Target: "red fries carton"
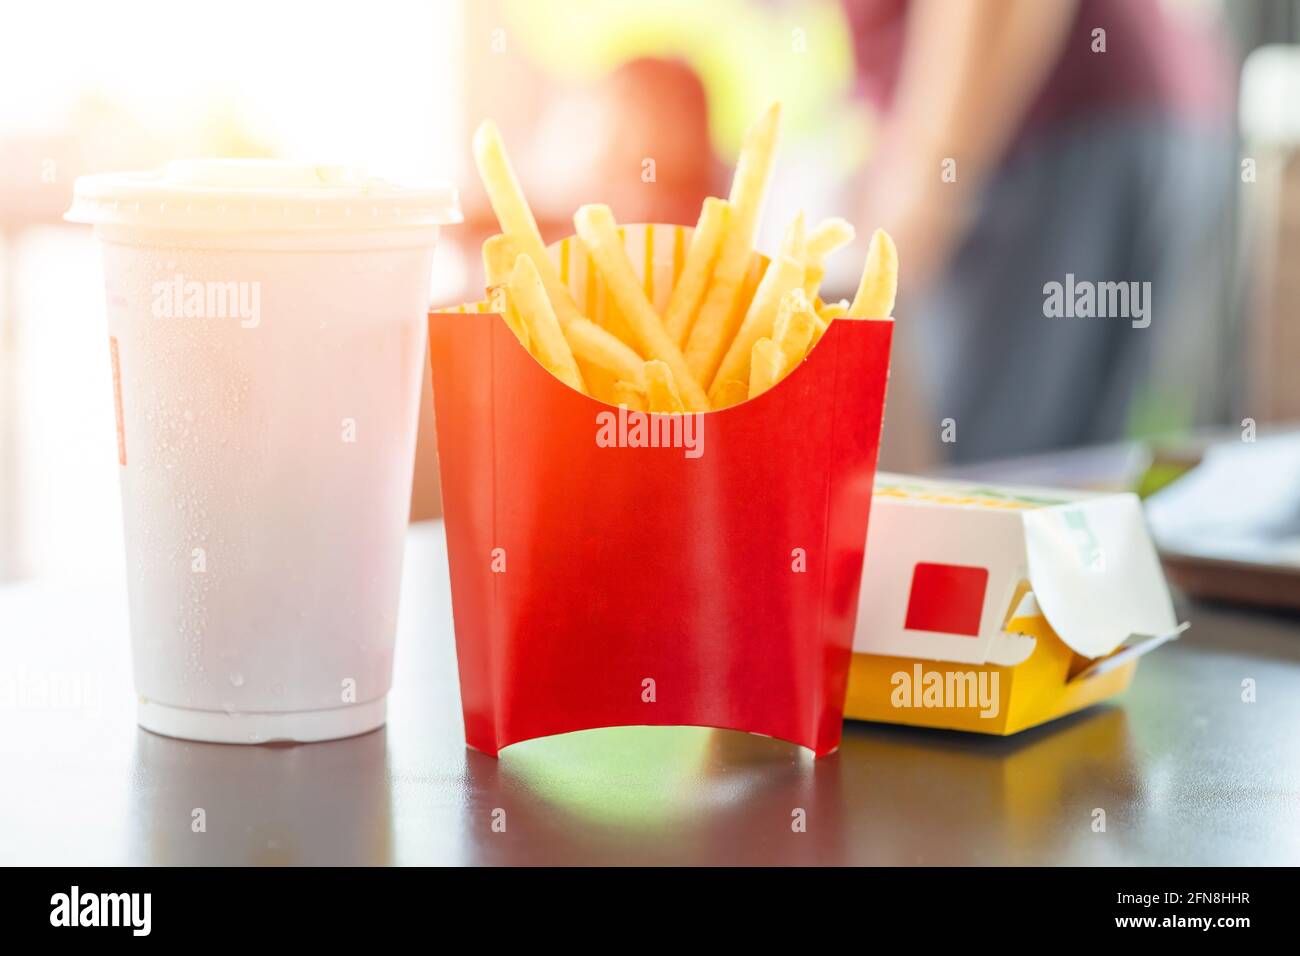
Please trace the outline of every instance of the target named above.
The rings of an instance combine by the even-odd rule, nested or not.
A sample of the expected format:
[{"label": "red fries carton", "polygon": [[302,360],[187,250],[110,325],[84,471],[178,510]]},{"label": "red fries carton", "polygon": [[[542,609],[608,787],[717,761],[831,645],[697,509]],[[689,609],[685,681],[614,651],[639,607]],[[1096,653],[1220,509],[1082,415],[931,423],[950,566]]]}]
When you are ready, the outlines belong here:
[{"label": "red fries carton", "polygon": [[[646,414],[604,404],[559,382],[522,347],[501,317],[480,306],[430,314],[430,353],[459,669],[467,744],[490,755],[517,741],[577,730],[618,725],[696,725],[740,730],[786,739],[824,755],[838,747],[887,379],[892,322],[836,320],[801,365],[763,395],[739,405],[697,415]],[[691,230],[661,225],[624,227],[625,247],[662,314]],[[610,321],[599,277],[575,238],[549,249],[586,315],[603,324]]]}]

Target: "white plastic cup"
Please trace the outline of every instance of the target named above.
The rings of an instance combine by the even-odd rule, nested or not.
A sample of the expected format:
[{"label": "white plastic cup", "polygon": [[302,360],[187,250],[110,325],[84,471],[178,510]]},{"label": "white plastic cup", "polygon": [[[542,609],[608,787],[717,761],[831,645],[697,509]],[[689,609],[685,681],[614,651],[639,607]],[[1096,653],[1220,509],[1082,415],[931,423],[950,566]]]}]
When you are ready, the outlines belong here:
[{"label": "white plastic cup", "polygon": [[408,521],[432,256],[440,225],[459,220],[456,193],[447,185],[405,190],[343,168],[254,160],[201,160],[172,164],[160,171],[79,178],[68,220],[92,223],[104,245],[108,324],[117,413],[133,657],[141,727],[166,735],[216,742],[314,741],[356,735],[383,725],[390,682],[404,537]]}]

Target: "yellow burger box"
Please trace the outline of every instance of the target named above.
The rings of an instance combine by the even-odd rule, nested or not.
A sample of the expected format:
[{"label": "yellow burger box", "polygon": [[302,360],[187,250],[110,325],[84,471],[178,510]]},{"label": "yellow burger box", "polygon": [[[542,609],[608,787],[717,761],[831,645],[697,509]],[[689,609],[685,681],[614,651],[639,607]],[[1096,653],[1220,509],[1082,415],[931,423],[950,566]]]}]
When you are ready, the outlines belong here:
[{"label": "yellow burger box", "polygon": [[1136,496],[964,484],[882,473],[876,478],[845,710],[847,718],[1009,735],[1095,704],[1123,691],[1133,678],[1139,657],[1181,634],[1166,583]]}]

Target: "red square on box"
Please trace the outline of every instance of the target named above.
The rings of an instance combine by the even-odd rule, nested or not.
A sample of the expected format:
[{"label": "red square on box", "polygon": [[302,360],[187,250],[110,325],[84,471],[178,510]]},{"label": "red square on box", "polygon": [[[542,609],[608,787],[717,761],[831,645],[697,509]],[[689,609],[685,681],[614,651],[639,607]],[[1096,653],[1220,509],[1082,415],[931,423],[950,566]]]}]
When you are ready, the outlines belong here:
[{"label": "red square on box", "polygon": [[914,569],[905,624],[906,629],[972,636],[978,636],[984,600],[989,574],[987,568],[934,563],[918,563]]}]

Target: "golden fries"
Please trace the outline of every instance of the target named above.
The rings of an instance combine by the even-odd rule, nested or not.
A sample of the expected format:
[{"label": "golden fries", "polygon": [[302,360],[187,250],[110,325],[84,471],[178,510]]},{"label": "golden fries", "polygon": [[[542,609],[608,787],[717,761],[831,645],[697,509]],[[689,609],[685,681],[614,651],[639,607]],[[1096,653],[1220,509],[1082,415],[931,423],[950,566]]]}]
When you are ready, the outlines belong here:
[{"label": "golden fries", "polygon": [[836,217],[823,220],[807,234],[806,255],[808,263],[820,265],[834,252],[852,242],[856,234],[854,227],[844,219]]},{"label": "golden fries", "polygon": [[847,316],[849,304],[847,300],[842,300],[828,304],[818,301],[815,305],[816,318],[815,318],[812,339],[809,349],[815,348],[833,320]]},{"label": "golden fries", "polygon": [[608,206],[596,204],[580,207],[574,218],[577,233],[600,273],[615,304],[637,338],[639,349],[646,357],[664,362],[671,370],[683,400],[690,411],[705,411],[709,406],[704,392],[689,370],[680,350],[669,337],[660,318],[649,301],[619,239],[616,223]]},{"label": "golden fries", "polygon": [[474,134],[472,146],[477,166],[495,214],[504,234],[513,239],[517,252],[529,255],[538,271],[561,327],[582,316],[570,291],[547,254],[532,212],[526,201],[495,124],[489,120],[482,122]]},{"label": "golden fries", "polygon": [[780,379],[785,363],[785,358],[780,349],[772,339],[764,337],[759,339],[753,346],[749,377],[748,397],[752,399],[769,389]]},{"label": "golden fries", "polygon": [[614,384],[614,404],[622,405],[633,411],[648,411],[646,391],[629,382],[620,380]]},{"label": "golden fries", "polygon": [[518,246],[512,238],[505,234],[497,234],[487,239],[482,246],[482,255],[487,286],[490,287],[506,285],[520,253]]},{"label": "golden fries", "polygon": [[491,205],[504,233],[519,239],[535,237],[540,244],[541,239],[535,218],[524,196],[496,124],[490,120],[484,120],[473,135],[472,147],[474,156]]},{"label": "golden fries", "polygon": [[577,390],[585,393],[586,389],[571,350],[560,327],[535,265],[527,253],[519,255],[509,279],[508,286],[511,306],[517,311],[533,345],[533,352],[541,363],[559,379]]},{"label": "golden fries", "polygon": [[728,222],[730,206],[726,201],[713,197],[707,197],[704,202],[681,273],[674,288],[664,319],[665,329],[678,348],[683,348],[707,288]]},{"label": "golden fries", "polygon": [[886,318],[891,317],[896,296],[898,273],[898,256],[892,238],[881,229],[876,229],[872,236],[861,281],[854,299],[847,314],[853,318],[866,319]]},{"label": "golden fries", "polygon": [[839,218],[830,218],[821,222],[808,234],[804,258],[805,268],[804,293],[810,301],[815,300],[825,273],[825,260],[831,254],[851,242],[855,235],[855,230],[846,220]]},{"label": "golden fries", "polygon": [[844,317],[848,315],[849,304],[846,300],[842,300],[829,304],[823,304],[816,309],[819,317],[824,323],[828,323],[834,319]]},{"label": "golden fries", "polygon": [[615,336],[586,318],[580,318],[571,322],[564,329],[565,336],[576,358],[609,372],[617,378],[637,384],[643,384],[643,359],[630,347]]},{"label": "golden fries", "polygon": [[828,328],[828,322],[819,315],[814,318],[812,339],[809,347],[809,351],[816,347],[822,337]]},{"label": "golden fries", "polygon": [[780,375],[785,376],[802,360],[810,348],[815,329],[817,317],[802,288],[795,288],[783,296],[774,326],[772,337],[784,356],[785,362]]},{"label": "golden fries", "polygon": [[522,346],[528,351],[536,354],[531,334],[507,292],[507,286],[500,286],[492,288],[489,303],[496,312],[501,315]]},{"label": "golden fries", "polygon": [[[731,344],[718,369],[715,383],[732,379],[744,381],[748,378],[749,363],[754,343],[760,338],[770,336],[782,298],[793,289],[802,287],[804,269],[796,260],[782,256],[770,262],[740,326],[732,340]],[[716,398],[711,386],[711,395]]]},{"label": "golden fries", "polygon": [[804,212],[800,211],[785,232],[778,255],[790,258],[797,262],[807,263],[807,246],[805,220]]},{"label": "golden fries", "polygon": [[506,288],[518,256],[517,247],[509,236],[498,234],[485,241],[482,253],[487,282],[487,296],[492,308],[501,315],[526,350],[532,351],[530,332],[506,292]]},{"label": "golden fries", "polygon": [[741,403],[749,398],[748,385],[744,382],[736,380],[720,381],[716,386],[717,392],[717,398],[714,402],[714,409],[724,408]]},{"label": "golden fries", "polygon": [[745,277],[757,232],[759,216],[771,176],[775,147],[779,132],[780,104],[773,104],[759,121],[746,132],[729,197],[731,216],[709,287],[689,336],[685,352],[688,367],[700,383],[711,383],[735,332],[735,316],[745,314],[738,309],[736,300]]},{"label": "golden fries", "polygon": [[645,363],[646,394],[647,410],[651,412],[668,413],[681,413],[686,410],[675,383],[671,370],[667,364],[658,360],[652,360]]},{"label": "golden fries", "polygon": [[[459,311],[496,311],[536,360],[569,386],[604,401],[654,413],[687,413],[732,407],[771,388],[805,359],[836,318],[890,318],[899,281],[897,252],[888,234],[875,230],[854,301],[824,303],[818,296],[828,257],[854,240],[854,227],[842,218],[830,217],[809,228],[801,211],[787,227],[777,254],[768,262],[753,251],[780,126],[780,104],[773,104],[746,133],[728,198],[706,198],[688,246],[674,232],[672,290],[663,285],[666,246],[652,242],[654,226],[646,226],[643,244],[628,232],[628,247],[608,205],[584,205],[574,215],[577,240],[561,243],[554,258],[548,253],[495,125],[484,121],[473,137],[474,158],[502,231],[482,246],[488,301]],[[668,299],[662,317],[655,309]]]},{"label": "golden fries", "polygon": [[823,265],[810,263],[805,266],[803,288],[806,297],[811,300],[816,299],[825,275],[825,269]]}]

